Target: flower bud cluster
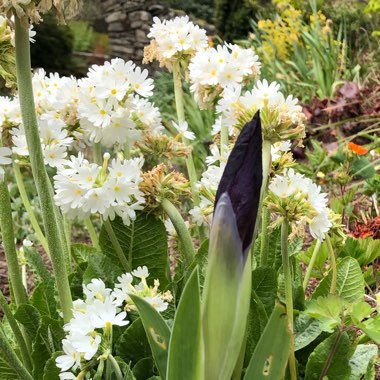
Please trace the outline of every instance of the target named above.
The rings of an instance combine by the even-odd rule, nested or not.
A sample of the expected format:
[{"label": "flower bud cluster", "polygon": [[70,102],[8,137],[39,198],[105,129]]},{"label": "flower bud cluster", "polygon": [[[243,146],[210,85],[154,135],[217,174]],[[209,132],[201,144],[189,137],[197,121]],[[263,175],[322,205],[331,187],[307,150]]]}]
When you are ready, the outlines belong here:
[{"label": "flower bud cluster", "polygon": [[112,221],[116,215],[120,216],[126,225],[130,225],[130,220],[134,220],[136,216],[136,210],[141,210],[145,201],[142,193],[139,188],[139,185],[142,180],[141,169],[143,162],[143,158],[136,158],[122,161],[118,158],[112,160],[108,167],[109,154],[105,154],[105,159],[102,167],[83,158],[83,154],[79,153],[78,157],[72,156],[70,160],[67,160],[64,166],[58,169],[57,173],[54,177],[54,182],[55,194],[54,198],[56,203],[66,215],[72,218],[78,216],[83,218],[94,213],[100,213],[105,219],[110,218]]},{"label": "flower bud cluster", "polygon": [[260,111],[262,126],[263,139],[275,143],[282,140],[295,139],[303,139],[305,131],[304,121],[306,117],[302,111],[302,107],[298,104],[298,100],[291,95],[285,98],[283,94],[279,91],[280,85],[275,82],[269,84],[264,78],[263,82],[259,80],[251,91],[246,91],[243,95],[241,87],[230,87],[225,90],[222,97],[219,101],[216,109],[222,116],[221,124],[230,127],[241,129],[253,116],[259,109]]},{"label": "flower bud cluster", "polygon": [[282,175],[276,175],[270,183],[266,203],[269,208],[278,218],[270,226],[275,227],[281,224],[284,219],[287,219],[292,225],[293,234],[302,233],[305,227],[308,226],[311,235],[315,238],[320,240],[324,240],[325,235],[332,226],[330,215],[330,211],[327,205],[327,194],[321,192],[321,188],[303,175],[294,171],[293,169],[285,169]]},{"label": "flower bud cluster", "polygon": [[189,74],[191,85],[191,89],[197,102],[202,108],[206,108],[208,104],[214,101],[222,93],[225,88],[240,86],[243,82],[258,76],[261,64],[257,56],[252,49],[246,49],[242,48],[237,45],[225,43],[224,45],[220,45],[216,48],[209,48],[198,51],[189,64]]},{"label": "flower bud cluster", "polygon": [[153,24],[148,35],[152,40],[149,46],[144,49],[144,64],[155,60],[159,60],[161,66],[170,68],[173,62],[179,58],[185,59],[192,56],[196,51],[207,47],[208,42],[205,30],[194,24],[190,21],[187,15],[182,17],[177,17],[171,20],[166,20],[162,21],[157,17],[153,18]]}]

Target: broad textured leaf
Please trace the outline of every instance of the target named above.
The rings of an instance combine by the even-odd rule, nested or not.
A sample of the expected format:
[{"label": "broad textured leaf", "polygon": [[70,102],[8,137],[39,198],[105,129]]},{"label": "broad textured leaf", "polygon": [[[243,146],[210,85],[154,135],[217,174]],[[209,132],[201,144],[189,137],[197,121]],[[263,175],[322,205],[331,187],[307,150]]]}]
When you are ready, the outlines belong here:
[{"label": "broad textured leaf", "polygon": [[[337,281],[336,294],[340,296],[345,300],[349,302],[353,302],[362,299],[364,295],[364,281],[361,269],[357,261],[350,257],[346,257],[338,262],[337,267]],[[330,289],[332,277],[332,270],[330,270],[328,274],[320,283],[313,293],[312,298],[315,299],[321,296],[325,297],[330,293]]]},{"label": "broad textured leaf", "polygon": [[[146,265],[149,270],[151,278],[159,279],[161,286],[164,287],[168,284],[168,265],[166,229],[162,221],[149,214],[143,213],[138,213],[135,221],[131,221],[130,226],[124,225],[121,218],[117,218],[111,222],[112,226],[127,259],[131,264],[132,269]],[[122,267],[112,244],[104,227],[103,227],[100,234],[99,242],[103,251],[117,266]]]},{"label": "broad textured leaf", "polygon": [[270,315],[274,307],[277,291],[277,274],[275,269],[271,267],[257,267],[252,273],[252,289],[256,294],[261,301],[265,308],[267,315]]},{"label": "broad textured leaf", "polygon": [[132,362],[133,365],[137,363],[140,359],[146,357],[151,356],[151,350],[145,332],[142,322],[140,318],[138,318],[129,326],[127,328],[117,341],[115,345],[115,350],[116,354],[122,358],[126,363]]},{"label": "broad textured leaf", "polygon": [[377,314],[376,316],[369,319],[364,322],[360,323],[357,323],[357,326],[361,328],[375,343],[380,344],[380,316]]},{"label": "broad textured leaf", "polygon": [[362,344],[357,346],[353,355],[349,361],[349,364],[351,368],[351,374],[348,380],[360,380],[367,373],[369,365],[373,365],[372,360],[377,357],[378,352],[378,348],[375,344],[370,344],[366,345]]},{"label": "broad textured leaf", "polygon": [[350,174],[353,175],[357,173],[357,177],[361,178],[366,179],[370,178],[374,176],[376,172],[374,167],[368,159],[364,157],[358,157],[351,163],[350,168]]},{"label": "broad textured leaf", "polygon": [[251,358],[255,348],[263,332],[268,321],[268,317],[264,306],[262,302],[255,292],[256,291],[252,291],[250,309],[248,317],[247,326],[247,338],[245,356],[244,361],[245,367],[247,367]]},{"label": "broad textured leaf", "polygon": [[329,359],[330,353],[335,350],[331,361],[325,374],[326,378],[337,380],[347,380],[351,373],[351,369],[349,365],[350,341],[346,331],[338,337],[338,333],[335,333],[319,344],[310,356],[307,365],[306,365],[305,380],[320,380],[323,370],[327,364]]},{"label": "broad textured leaf", "polygon": [[[34,290],[31,297],[30,301],[33,306],[39,311],[41,315],[46,315],[51,316],[49,301],[46,296],[45,288],[45,284],[40,282]],[[53,311],[55,315],[57,315],[57,311],[51,310]]]},{"label": "broad textured leaf", "polygon": [[18,307],[14,316],[19,322],[25,326],[26,330],[32,341],[34,341],[38,330],[41,324],[41,316],[38,310],[34,306],[27,304],[22,304]]},{"label": "broad textured leaf", "polygon": [[198,268],[196,268],[190,277],[184,289],[178,306],[170,339],[167,374],[167,380],[197,380],[202,377],[203,373],[202,359],[203,359],[202,353],[201,318],[201,305],[199,283]]},{"label": "broad textured leaf", "polygon": [[315,340],[321,333],[322,331],[320,327],[320,323],[317,319],[312,318],[306,314],[302,313],[296,317],[294,325],[295,339],[295,351],[299,350],[305,347]]},{"label": "broad textured leaf", "polygon": [[10,367],[5,359],[0,355],[0,380],[18,380],[20,379],[17,373]]},{"label": "broad textured leaf", "polygon": [[99,278],[103,280],[106,284],[113,285],[117,282],[117,277],[121,275],[124,271],[121,266],[116,264],[108,257],[100,253],[97,253],[90,256],[89,260],[88,265],[83,275],[83,282],[86,284],[90,282],[94,278]]},{"label": "broad textured leaf", "polygon": [[60,370],[56,365],[55,359],[59,356],[63,354],[62,350],[54,353],[50,359],[46,362],[43,373],[43,380],[59,380],[59,376]]},{"label": "broad textured leaf", "polygon": [[138,380],[145,380],[149,379],[153,374],[154,376],[154,369],[155,367],[154,362],[152,357],[147,357],[139,360],[135,365],[132,370],[133,376]]},{"label": "broad textured leaf", "polygon": [[95,247],[85,244],[72,244],[71,247],[71,254],[75,262],[78,264],[89,261],[89,257],[92,255],[97,253],[98,251]]},{"label": "broad textured leaf", "polygon": [[344,257],[349,256],[355,258],[359,263],[362,266],[372,263],[376,258],[380,256],[380,240],[375,240],[369,237],[364,239],[356,239],[348,237],[344,246],[340,252],[340,256]]},{"label": "broad textured leaf", "polygon": [[140,317],[144,327],[156,365],[163,379],[166,379],[167,363],[170,335],[170,331],[166,323],[158,311],[143,299],[131,294],[130,296],[139,311]]},{"label": "broad textured leaf", "polygon": [[285,307],[283,305],[277,304],[270,317],[266,327],[258,343],[252,356],[244,377],[244,380],[281,380],[284,378],[286,366],[288,360],[291,347],[291,333],[288,324]]},{"label": "broad textured leaf", "polygon": [[27,263],[31,268],[44,283],[51,281],[55,281],[54,280],[45,263],[43,262],[42,257],[34,248],[26,247],[24,247],[25,256]]},{"label": "broad textured leaf", "polygon": [[43,379],[44,372],[44,368],[46,363],[52,355],[52,349],[51,345],[53,343],[48,339],[44,333],[42,325],[41,326],[33,343],[32,348],[33,373],[34,379],[39,380]]}]

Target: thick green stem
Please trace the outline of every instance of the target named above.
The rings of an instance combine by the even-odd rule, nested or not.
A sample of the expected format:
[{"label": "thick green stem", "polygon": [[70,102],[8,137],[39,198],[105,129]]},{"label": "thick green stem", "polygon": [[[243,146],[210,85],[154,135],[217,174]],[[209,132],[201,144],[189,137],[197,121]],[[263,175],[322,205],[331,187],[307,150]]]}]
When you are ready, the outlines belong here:
[{"label": "thick green stem", "polygon": [[0,352],[2,352],[2,356],[10,367],[13,368],[22,380],[32,380],[34,379],[22,363],[14,351],[9,343],[9,341],[1,329],[0,330]]},{"label": "thick green stem", "polygon": [[15,35],[16,57],[17,80],[21,113],[26,136],[27,143],[29,150],[29,155],[34,179],[41,205],[42,216],[56,282],[64,321],[68,322],[72,315],[72,301],[71,294],[66,267],[64,251],[66,247],[63,247],[64,242],[59,230],[59,225],[64,223],[58,223],[59,213],[56,213],[51,186],[45,167],[38,128],[34,102],[32,85],[30,56],[29,35],[28,29],[23,25],[28,25],[27,18],[21,21],[16,14],[15,17]]},{"label": "thick green stem", "polygon": [[23,363],[27,370],[31,371],[33,367],[32,361],[30,353],[31,353],[31,347],[28,348],[27,344],[21,331],[16,320],[13,315],[8,303],[0,289],[0,307],[3,311],[6,318],[11,328],[20,350],[21,355]]},{"label": "thick green stem", "polygon": [[103,162],[102,151],[102,147],[100,142],[93,144],[93,159],[95,163],[101,166]]},{"label": "thick green stem", "polygon": [[318,239],[315,246],[306,272],[303,283],[303,289],[305,292],[310,278],[313,267],[315,263],[316,258],[322,243],[321,240]]},{"label": "thick green stem", "polygon": [[71,221],[65,214],[63,217],[64,229],[64,231],[65,239],[68,251],[68,259],[70,263],[71,242]]},{"label": "thick green stem", "polygon": [[19,265],[17,252],[16,250],[14,233],[13,229],[11,204],[7,185],[4,181],[0,181],[0,225],[5,255],[8,271],[8,276],[13,290],[16,306],[27,302],[27,294],[22,281],[22,277]]},{"label": "thick green stem", "polygon": [[264,266],[267,265],[269,249],[269,236],[268,231],[267,231],[270,219],[270,211],[266,206],[262,206],[262,219],[261,236],[260,257],[260,266]]},{"label": "thick green stem", "polygon": [[88,231],[93,245],[96,249],[100,250],[99,242],[98,237],[92,222],[90,217],[86,217],[84,221],[86,227]]},{"label": "thick green stem", "polygon": [[330,289],[330,293],[335,295],[336,291],[337,279],[337,268],[335,255],[331,242],[330,238],[328,234],[326,234],[326,241],[329,253],[330,262],[332,273],[332,279]]},{"label": "thick green stem", "polygon": [[228,150],[229,136],[228,126],[222,125],[221,128],[221,134],[220,132],[221,142],[220,140],[221,147],[220,152],[223,153],[227,150]]},{"label": "thick green stem", "polygon": [[123,269],[127,271],[127,272],[131,271],[131,265],[125,256],[125,255],[116,235],[114,231],[111,223],[108,218],[103,221],[103,224],[105,228],[110,239],[114,249],[123,267]]},{"label": "thick green stem", "polygon": [[115,375],[117,380],[123,380],[123,376],[119,366],[117,362],[114,357],[110,354],[109,356],[108,354],[108,359],[112,366],[114,370]]},{"label": "thick green stem", "polygon": [[[181,123],[185,121],[184,105],[183,100],[183,91],[180,70],[180,66],[178,61],[173,64],[173,78],[174,84],[175,100],[178,122]],[[200,200],[197,188],[196,189],[197,176],[194,164],[192,153],[191,152],[186,160],[186,164],[190,183],[194,204],[198,207]]]},{"label": "thick green stem", "polygon": [[187,227],[181,215],[175,206],[168,200],[164,199],[161,204],[162,207],[172,222],[177,233],[180,241],[184,256],[189,265],[195,257],[195,253],[193,243]]},{"label": "thick green stem", "polygon": [[39,240],[45,251],[50,258],[50,253],[48,248],[48,244],[44,235],[41,229],[27,195],[19,164],[16,162],[14,162],[13,167],[16,181],[22,201],[26,210],[33,228]]},{"label": "thick green stem", "polygon": [[295,363],[294,348],[293,323],[293,303],[292,282],[292,278],[289,258],[288,253],[288,230],[289,224],[286,218],[284,220],[281,227],[281,248],[282,258],[283,270],[285,285],[285,294],[286,308],[289,326],[291,333],[291,349],[288,363],[289,367],[291,380],[297,380]]}]

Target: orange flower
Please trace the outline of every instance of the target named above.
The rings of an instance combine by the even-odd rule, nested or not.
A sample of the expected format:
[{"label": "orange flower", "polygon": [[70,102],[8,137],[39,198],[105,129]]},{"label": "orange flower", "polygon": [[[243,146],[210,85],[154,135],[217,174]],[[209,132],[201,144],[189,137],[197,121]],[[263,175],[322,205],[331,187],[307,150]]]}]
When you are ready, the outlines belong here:
[{"label": "orange flower", "polygon": [[355,153],[359,155],[364,155],[368,153],[368,149],[360,145],[358,145],[352,142],[348,142],[348,148]]}]

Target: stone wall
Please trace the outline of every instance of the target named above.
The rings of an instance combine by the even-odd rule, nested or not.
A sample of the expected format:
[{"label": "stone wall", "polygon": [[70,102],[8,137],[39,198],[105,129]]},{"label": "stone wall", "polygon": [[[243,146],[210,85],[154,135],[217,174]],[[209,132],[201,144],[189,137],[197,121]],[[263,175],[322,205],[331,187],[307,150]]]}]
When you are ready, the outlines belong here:
[{"label": "stone wall", "polygon": [[105,19],[108,26],[108,31],[110,47],[110,54],[114,57],[120,57],[141,64],[143,56],[143,48],[149,44],[147,35],[153,22],[153,17],[157,16],[162,19],[174,17],[180,13],[169,9],[163,2],[155,0],[105,0],[102,5],[105,13]]}]

